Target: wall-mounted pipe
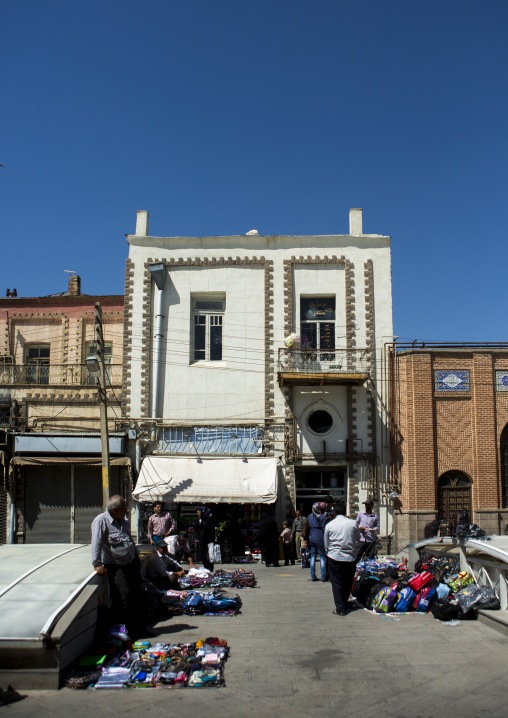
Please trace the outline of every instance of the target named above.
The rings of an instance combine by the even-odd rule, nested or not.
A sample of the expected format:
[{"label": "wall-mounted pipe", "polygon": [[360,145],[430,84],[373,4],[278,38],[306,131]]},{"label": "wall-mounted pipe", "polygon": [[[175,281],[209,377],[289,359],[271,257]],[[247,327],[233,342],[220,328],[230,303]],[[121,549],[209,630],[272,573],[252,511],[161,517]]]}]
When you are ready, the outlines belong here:
[{"label": "wall-mounted pipe", "polygon": [[166,274],[166,269],[164,263],[157,263],[149,266],[150,273],[158,291],[157,302],[156,329],[153,354],[154,360],[152,366],[152,418],[157,418],[158,410],[159,369],[160,365],[161,342],[162,336],[162,323],[163,317],[162,312],[163,292]]}]

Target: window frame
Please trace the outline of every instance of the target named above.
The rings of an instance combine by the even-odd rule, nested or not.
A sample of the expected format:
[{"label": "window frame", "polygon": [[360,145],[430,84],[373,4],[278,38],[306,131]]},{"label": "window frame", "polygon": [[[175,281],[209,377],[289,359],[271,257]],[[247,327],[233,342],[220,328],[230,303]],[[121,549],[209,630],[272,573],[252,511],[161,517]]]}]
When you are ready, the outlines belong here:
[{"label": "window frame", "polygon": [[[224,318],[226,307],[226,294],[197,294],[191,296],[191,349],[190,364],[205,362],[218,362],[223,361],[223,338]],[[213,335],[220,335],[220,357],[212,357],[212,351],[214,346]],[[199,348],[196,347],[196,327],[204,327],[203,336]],[[222,306],[221,310],[215,307],[199,307],[197,304],[206,302],[215,303],[221,302]],[[204,356],[195,357],[197,352],[202,352]],[[214,331],[217,327],[220,327],[220,332]],[[195,320],[199,318],[199,323]]]},{"label": "window frame", "polygon": [[[335,294],[319,295],[312,295],[300,294],[300,328],[301,344],[302,348],[309,348],[317,351],[326,352],[335,352],[336,348],[336,328],[337,298]],[[303,317],[302,310],[302,302],[306,300],[321,300],[333,300],[333,318],[322,317],[310,318]],[[305,347],[303,326],[308,325],[314,327],[313,333],[316,347]],[[331,333],[331,344],[334,346],[322,347],[321,345],[325,332],[326,326],[330,327]]]}]

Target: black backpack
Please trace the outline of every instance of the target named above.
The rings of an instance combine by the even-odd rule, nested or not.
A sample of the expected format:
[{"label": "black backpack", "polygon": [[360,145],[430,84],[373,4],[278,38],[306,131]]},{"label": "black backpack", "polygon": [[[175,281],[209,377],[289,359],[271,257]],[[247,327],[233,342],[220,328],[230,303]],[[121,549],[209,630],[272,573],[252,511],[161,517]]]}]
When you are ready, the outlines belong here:
[{"label": "black backpack", "polygon": [[364,606],[371,591],[374,586],[380,587],[379,579],[369,574],[365,571],[360,571],[355,578],[351,592],[353,597],[359,601]]}]

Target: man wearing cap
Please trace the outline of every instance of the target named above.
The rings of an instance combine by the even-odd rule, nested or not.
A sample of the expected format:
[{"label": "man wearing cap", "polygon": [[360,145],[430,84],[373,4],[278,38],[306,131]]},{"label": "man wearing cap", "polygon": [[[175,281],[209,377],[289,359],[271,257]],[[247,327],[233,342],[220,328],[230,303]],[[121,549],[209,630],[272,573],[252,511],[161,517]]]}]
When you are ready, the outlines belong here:
[{"label": "man wearing cap", "polygon": [[169,512],[164,512],[164,501],[157,501],[153,503],[154,513],[149,517],[148,522],[147,533],[150,543],[151,544],[155,544],[155,539],[159,538],[164,539],[173,533],[175,526],[175,522],[172,516]]},{"label": "man wearing cap", "polygon": [[365,507],[365,511],[359,513],[356,520],[356,525],[360,531],[360,539],[357,558],[358,562],[364,556],[369,559],[374,558],[377,539],[377,535],[379,531],[379,519],[376,513],[372,512],[373,504],[373,500],[369,498],[364,502]]},{"label": "man wearing cap", "polygon": [[158,537],[155,541],[155,550],[147,561],[146,574],[148,579],[160,590],[179,589],[178,577],[183,577],[185,573],[181,565],[168,556],[168,549],[164,540]]},{"label": "man wearing cap", "polygon": [[190,567],[195,567],[190,548],[188,544],[187,535],[186,531],[181,531],[175,536],[170,536],[165,539],[165,542],[168,548],[168,554],[173,560],[180,561],[185,557],[188,561]]}]

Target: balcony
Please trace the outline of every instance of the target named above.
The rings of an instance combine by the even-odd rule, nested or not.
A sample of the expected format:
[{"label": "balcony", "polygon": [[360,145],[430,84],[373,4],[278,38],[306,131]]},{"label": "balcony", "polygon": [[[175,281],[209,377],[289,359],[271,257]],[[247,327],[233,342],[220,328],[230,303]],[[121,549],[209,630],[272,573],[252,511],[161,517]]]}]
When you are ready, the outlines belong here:
[{"label": "balcony", "polygon": [[[6,364],[0,366],[0,385],[16,386],[21,385],[39,385],[95,386],[95,379],[90,378],[86,364],[50,364],[35,363],[22,365]],[[113,386],[122,386],[122,364],[106,366],[107,382]]]},{"label": "balcony", "polygon": [[371,351],[367,349],[339,349],[322,351],[313,349],[280,348],[278,359],[278,378],[279,386],[308,385],[362,385],[370,375]]}]

